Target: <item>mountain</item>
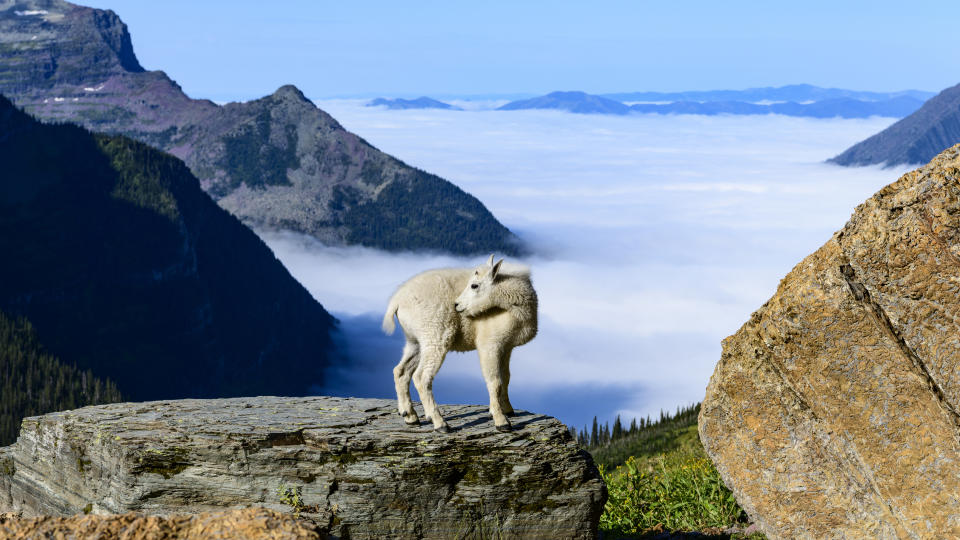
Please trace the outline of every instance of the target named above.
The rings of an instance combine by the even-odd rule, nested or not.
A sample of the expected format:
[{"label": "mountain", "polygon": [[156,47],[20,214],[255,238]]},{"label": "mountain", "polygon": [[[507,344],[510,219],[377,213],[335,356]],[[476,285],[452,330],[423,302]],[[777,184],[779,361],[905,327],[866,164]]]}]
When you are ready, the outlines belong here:
[{"label": "mountain", "polygon": [[29,321],[45,351],[64,363],[113,382],[128,399],[231,396],[257,394],[304,395],[310,384],[322,384],[322,369],[332,362],[334,320],[289,273],[263,242],[236,218],[216,205],[182,161],[126,137],[94,134],[75,125],[39,123],[0,96],[0,312]]},{"label": "mountain", "polygon": [[408,109],[432,109],[461,110],[461,108],[425,96],[411,100],[399,98],[392,99],[382,98],[375,99],[368,103],[367,106],[384,106],[389,109],[397,109],[401,110]]},{"label": "mountain", "polygon": [[684,100],[667,103],[640,103],[629,105],[604,97],[578,92],[554,92],[545,96],[511,102],[502,106],[497,110],[555,109],[584,114],[607,114],[624,115],[632,113],[717,115],[724,114],[745,115],[768,114],[823,118],[839,117],[846,118],[863,118],[873,116],[903,117],[920,108],[924,102],[916,98],[906,95],[875,101],[869,101],[847,97],[827,99],[810,103],[789,102],[764,104],[741,101],[694,101]]},{"label": "mountain", "polygon": [[346,129],[291,86],[283,86],[273,94],[254,101],[220,106],[210,101],[190,99],[163,71],[145,71],[136,59],[128,29],[114,12],[81,7],[59,0],[0,0],[0,93],[6,94],[27,112],[43,120],[76,122],[91,130],[130,137],[180,157],[220,205],[251,226],[285,229],[309,234],[328,244],[357,244],[388,249],[430,249],[462,254],[492,251],[514,255],[521,251],[515,236],[494,218],[480,201],[441,178],[412,167],[380,151]]},{"label": "mountain", "polygon": [[882,101],[900,97],[909,97],[922,101],[929,99],[935,93],[916,90],[909,90],[894,92],[875,92],[830,88],[823,88],[807,84],[798,84],[779,87],[750,88],[743,90],[723,90],[672,92],[634,92],[603,94],[603,97],[619,101],[673,102],[678,101],[693,101],[697,102],[714,101],[731,101],[760,102],[764,101],[803,102],[828,100],[845,98],[863,101]]},{"label": "mountain", "polygon": [[756,114],[776,114],[801,117],[830,118],[834,117],[851,118],[864,118],[872,116],[904,117],[920,108],[924,102],[907,95],[880,101],[866,101],[850,98],[828,99],[811,103],[798,103],[794,102],[763,104],[750,103],[741,101],[709,101],[703,102],[681,101],[663,104],[647,103],[634,104],[629,107],[631,111],[643,113],[716,115],[721,114],[751,115]]},{"label": "mountain", "polygon": [[587,114],[615,114],[620,115],[629,114],[630,108],[622,103],[614,100],[577,91],[557,91],[544,96],[510,102],[498,108],[497,110],[551,109],[563,110],[574,113]]},{"label": "mountain", "polygon": [[889,166],[904,164],[926,163],[945,149],[960,141],[960,85],[946,89],[926,102],[920,109],[867,139],[856,144],[828,161],[845,166],[860,166],[878,164]]}]

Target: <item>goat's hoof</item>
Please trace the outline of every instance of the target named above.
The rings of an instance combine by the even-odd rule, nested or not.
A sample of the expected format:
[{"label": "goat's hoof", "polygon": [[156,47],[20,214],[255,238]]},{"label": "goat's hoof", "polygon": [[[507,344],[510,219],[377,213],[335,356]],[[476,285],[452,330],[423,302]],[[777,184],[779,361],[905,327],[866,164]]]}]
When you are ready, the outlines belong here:
[{"label": "goat's hoof", "polygon": [[497,431],[502,432],[510,432],[512,431],[512,427],[510,423],[509,422],[502,425],[497,425],[495,426]]},{"label": "goat's hoof", "polygon": [[446,424],[441,425],[441,426],[434,428],[434,432],[435,431],[442,433],[449,433],[452,431],[450,427]]},{"label": "goat's hoof", "polygon": [[420,424],[420,419],[415,415],[410,415],[408,416],[404,416],[404,421],[406,425],[411,426],[419,426]]}]

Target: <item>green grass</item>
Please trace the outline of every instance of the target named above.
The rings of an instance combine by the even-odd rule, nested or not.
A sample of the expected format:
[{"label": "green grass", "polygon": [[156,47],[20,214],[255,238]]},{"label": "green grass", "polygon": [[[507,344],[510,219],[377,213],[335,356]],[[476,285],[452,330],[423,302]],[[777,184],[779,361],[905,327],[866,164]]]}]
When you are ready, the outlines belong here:
[{"label": "green grass", "polygon": [[696,415],[685,412],[681,416],[667,417],[628,436],[589,450],[595,455],[608,490],[608,500],[600,520],[600,528],[605,538],[649,538],[668,532],[675,533],[699,533],[709,538],[727,538],[756,540],[766,538],[761,534],[727,534],[722,531],[733,528],[744,529],[749,525],[748,517],[739,506],[705,452],[697,434]]}]

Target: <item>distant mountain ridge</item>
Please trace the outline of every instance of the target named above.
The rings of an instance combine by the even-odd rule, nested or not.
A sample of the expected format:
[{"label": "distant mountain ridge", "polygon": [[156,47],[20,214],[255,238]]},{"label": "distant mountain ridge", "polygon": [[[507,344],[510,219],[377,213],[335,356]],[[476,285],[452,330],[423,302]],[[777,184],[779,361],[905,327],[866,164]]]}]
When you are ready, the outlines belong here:
[{"label": "distant mountain ridge", "polygon": [[621,102],[599,96],[591,95],[581,91],[557,91],[544,96],[514,101],[501,106],[497,110],[505,111],[531,109],[555,109],[582,114],[607,114],[624,115],[630,113],[630,108]]},{"label": "distant mountain ridge", "polygon": [[219,106],[210,101],[190,99],[163,71],[145,71],[135,57],[128,29],[114,12],[77,6],[61,0],[0,0],[0,90],[31,114],[45,120],[76,122],[95,131],[128,136],[182,158],[220,205],[251,225],[307,233],[329,244],[357,244],[395,250],[423,249],[465,254],[493,251],[516,255],[521,249],[515,236],[492,215],[480,201],[441,178],[409,166],[371,146],[314,105],[295,87],[285,86],[263,99]]},{"label": "distant mountain ridge", "polygon": [[807,84],[798,84],[778,87],[749,88],[742,90],[723,90],[668,92],[628,92],[601,94],[602,97],[620,101],[637,101],[660,102],[689,101],[701,102],[712,101],[737,101],[753,103],[765,101],[802,102],[844,98],[865,101],[880,101],[903,97],[909,97],[922,101],[929,99],[936,93],[917,90],[908,90],[892,92],[878,92],[819,87]]},{"label": "distant mountain ridge", "polygon": [[828,99],[811,103],[788,102],[784,103],[758,104],[739,101],[717,101],[697,102],[683,101],[666,104],[635,104],[630,106],[631,112],[665,114],[688,114],[711,115],[723,114],[756,115],[775,114],[798,117],[829,118],[837,117],[844,118],[864,118],[872,116],[903,117],[920,108],[924,102],[909,96],[902,96],[880,101],[866,101],[850,98]]},{"label": "distant mountain ridge", "polygon": [[323,369],[332,363],[334,320],[290,274],[256,235],[202,192],[198,181],[180,160],[125,137],[94,134],[71,124],[40,124],[0,95],[0,254],[0,312],[11,318],[26,318],[44,350],[66,364],[113,382],[126,399],[139,400],[187,397],[220,397],[244,395],[306,395],[311,384],[323,384]]},{"label": "distant mountain ridge", "polygon": [[842,166],[861,166],[877,164],[890,165],[927,163],[942,151],[960,142],[960,84],[946,89],[926,102],[920,109],[890,126],[884,130],[851,147],[828,161]]},{"label": "distant mountain ridge", "polygon": [[399,110],[412,109],[433,109],[456,110],[462,110],[461,108],[449,104],[429,97],[424,96],[414,99],[392,98],[377,98],[369,102],[366,106],[374,107],[377,106],[383,106],[389,109]]},{"label": "distant mountain ridge", "polygon": [[866,101],[847,97],[827,99],[810,103],[789,102],[764,104],[739,101],[679,101],[668,103],[642,103],[629,105],[604,97],[577,91],[552,92],[540,97],[515,101],[501,106],[497,110],[552,109],[581,114],[602,114],[625,115],[633,113],[713,115],[724,114],[747,115],[770,114],[823,118],[837,117],[848,118],[862,118],[872,116],[903,117],[920,108],[924,102],[913,97],[906,95],[875,101]]}]

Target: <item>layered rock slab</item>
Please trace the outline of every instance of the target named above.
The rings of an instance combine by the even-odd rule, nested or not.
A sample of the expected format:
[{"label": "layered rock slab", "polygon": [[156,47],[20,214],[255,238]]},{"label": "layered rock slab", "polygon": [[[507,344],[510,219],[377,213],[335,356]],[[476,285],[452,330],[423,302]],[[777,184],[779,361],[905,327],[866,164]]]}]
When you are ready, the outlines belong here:
[{"label": "layered rock slab", "polygon": [[103,405],[24,419],[17,443],[0,450],[0,511],[19,511],[27,515],[72,515],[86,510],[95,514],[135,512],[164,515],[256,506],[291,512],[292,494],[299,494],[299,511],[339,536],[354,538],[439,538],[499,535],[529,538],[595,538],[607,490],[588,454],[578,448],[564,425],[550,417],[520,411],[511,433],[497,433],[486,409],[478,406],[444,406],[444,413],[455,432],[439,435],[427,426],[412,428],[405,426],[392,400],[318,397],[306,398],[257,397],[213,400],[185,400]]},{"label": "layered rock slab", "polygon": [[738,501],[769,538],[960,538],[960,194],[960,144],[940,154],[927,166],[906,174],[859,206],[848,223],[817,251],[802,261],[782,280],[776,292],[736,334],[724,340],[722,356],[708,386],[699,421],[700,439]]}]

